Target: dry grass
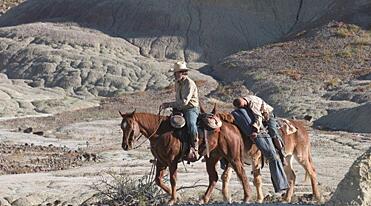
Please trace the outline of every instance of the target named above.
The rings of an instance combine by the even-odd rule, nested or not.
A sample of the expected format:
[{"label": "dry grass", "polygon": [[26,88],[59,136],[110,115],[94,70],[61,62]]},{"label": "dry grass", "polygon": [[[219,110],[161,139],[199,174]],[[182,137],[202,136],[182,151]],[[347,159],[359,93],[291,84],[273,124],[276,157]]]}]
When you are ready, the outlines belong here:
[{"label": "dry grass", "polygon": [[359,33],[361,34],[360,35],[356,37],[354,41],[351,43],[354,45],[366,46],[370,46],[371,44],[371,31],[363,31]]},{"label": "dry grass", "polygon": [[205,80],[195,80],[195,85],[196,83],[197,87],[199,87],[203,86],[207,84],[207,81]]},{"label": "dry grass", "polygon": [[163,204],[165,199],[165,195],[159,187],[154,183],[153,179],[154,175],[150,173],[139,178],[132,178],[125,174],[116,174],[113,172],[108,172],[110,179],[103,178],[99,185],[92,186],[94,187],[92,188],[98,192],[94,195],[98,200],[98,205],[116,205],[137,206],[158,205]]},{"label": "dry grass", "polygon": [[342,80],[338,78],[332,78],[328,80],[325,82],[325,87],[328,89],[330,89],[338,87],[342,82]]},{"label": "dry grass", "polygon": [[356,36],[357,34],[361,30],[358,26],[349,24],[340,24],[338,28],[335,32],[335,35],[341,38],[344,38]]},{"label": "dry grass", "polygon": [[351,74],[352,76],[357,77],[363,76],[368,74],[371,73],[371,67],[370,67],[366,69],[361,69],[352,71]]},{"label": "dry grass", "polygon": [[302,75],[299,70],[291,68],[287,68],[277,72],[277,73],[288,77],[296,81],[300,80],[302,77]]},{"label": "dry grass", "polygon": [[352,58],[354,53],[354,49],[350,48],[351,47],[348,47],[344,48],[341,52],[340,50],[337,54],[336,52],[336,56],[344,58]]}]

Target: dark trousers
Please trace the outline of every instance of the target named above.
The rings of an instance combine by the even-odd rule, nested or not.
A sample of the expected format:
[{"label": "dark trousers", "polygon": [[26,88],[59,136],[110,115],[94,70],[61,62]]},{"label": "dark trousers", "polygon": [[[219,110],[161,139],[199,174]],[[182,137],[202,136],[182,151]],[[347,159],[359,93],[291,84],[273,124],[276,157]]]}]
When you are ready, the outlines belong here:
[{"label": "dark trousers", "polygon": [[276,151],[271,138],[266,134],[263,133],[258,135],[255,142],[257,146],[263,154],[265,158],[269,159],[269,167],[271,176],[271,180],[273,184],[275,191],[275,192],[279,192],[288,188],[288,183],[286,175],[284,171],[283,166]]},{"label": "dark trousers", "polygon": [[194,107],[192,108],[186,109],[182,111],[185,119],[186,121],[187,132],[188,132],[190,143],[192,147],[195,147],[195,142],[198,137],[197,119],[199,115],[200,112],[198,107]]},{"label": "dark trousers", "polygon": [[[277,121],[272,114],[269,122],[268,120],[268,128],[270,134],[264,133],[260,133],[256,139],[255,143],[260,150],[263,154],[265,158],[269,160],[269,167],[271,175],[271,178],[275,191],[278,192],[288,188],[288,183],[287,178],[284,172],[283,166],[274,146],[273,142],[271,137],[276,137],[280,138],[277,127]],[[255,119],[254,115],[251,110],[241,108],[233,111],[232,114],[236,120],[235,123],[239,128],[245,137],[249,137],[252,132],[252,124]]]},{"label": "dark trousers", "polygon": [[279,124],[278,126],[277,120],[274,115],[272,112],[269,117],[269,120],[265,123],[267,123],[268,134],[271,136],[269,137],[276,138],[283,144],[283,141],[281,136],[278,130]]}]

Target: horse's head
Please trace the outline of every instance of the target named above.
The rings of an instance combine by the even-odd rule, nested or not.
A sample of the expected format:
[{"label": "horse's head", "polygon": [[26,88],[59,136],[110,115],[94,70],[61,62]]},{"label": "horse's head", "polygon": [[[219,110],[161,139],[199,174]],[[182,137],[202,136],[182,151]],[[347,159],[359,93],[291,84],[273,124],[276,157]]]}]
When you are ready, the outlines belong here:
[{"label": "horse's head", "polygon": [[200,109],[201,112],[199,117],[200,119],[199,125],[203,131],[199,142],[199,154],[203,156],[204,155],[210,156],[209,155],[211,150],[215,148],[217,144],[217,140],[220,132],[220,128],[222,127],[222,123],[221,119],[217,116],[216,103],[211,113],[207,113],[201,106]]},{"label": "horse's head", "polygon": [[124,114],[119,111],[120,114],[122,118],[121,126],[122,132],[123,130],[122,148],[126,151],[132,149],[133,149],[133,145],[136,140],[140,138],[141,135],[138,122],[137,121],[135,118],[135,110],[131,113],[124,113]]},{"label": "horse's head", "polygon": [[218,117],[216,108],[216,104],[215,104],[213,109],[211,113],[206,113],[205,111],[201,106],[200,109],[201,110],[200,117],[200,125],[202,128],[210,130],[210,129],[214,130],[219,128],[222,126],[222,122],[219,117]]}]

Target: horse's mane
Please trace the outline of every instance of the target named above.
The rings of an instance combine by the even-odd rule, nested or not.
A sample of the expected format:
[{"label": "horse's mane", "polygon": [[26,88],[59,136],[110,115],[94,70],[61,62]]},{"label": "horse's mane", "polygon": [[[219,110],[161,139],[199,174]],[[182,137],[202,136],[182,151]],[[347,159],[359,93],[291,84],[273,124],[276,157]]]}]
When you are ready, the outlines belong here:
[{"label": "horse's mane", "polygon": [[141,121],[154,122],[158,122],[160,120],[165,120],[169,118],[170,117],[166,116],[150,113],[143,112],[139,112],[134,114],[134,118]]},{"label": "horse's mane", "polygon": [[217,115],[221,120],[226,122],[231,123],[233,124],[235,121],[235,120],[232,114],[231,114],[227,112],[219,112],[221,113],[217,113]]}]

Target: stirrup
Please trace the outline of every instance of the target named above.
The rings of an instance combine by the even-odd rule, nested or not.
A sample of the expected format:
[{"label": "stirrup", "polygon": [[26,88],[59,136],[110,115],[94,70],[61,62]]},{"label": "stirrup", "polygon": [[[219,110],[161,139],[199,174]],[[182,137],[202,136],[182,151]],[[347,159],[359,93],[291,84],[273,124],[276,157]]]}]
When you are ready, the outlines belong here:
[{"label": "stirrup", "polygon": [[195,162],[199,160],[200,158],[198,155],[197,151],[192,147],[191,147],[189,152],[186,157],[187,161],[187,163],[191,162]]}]

